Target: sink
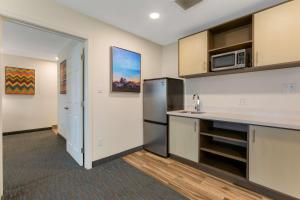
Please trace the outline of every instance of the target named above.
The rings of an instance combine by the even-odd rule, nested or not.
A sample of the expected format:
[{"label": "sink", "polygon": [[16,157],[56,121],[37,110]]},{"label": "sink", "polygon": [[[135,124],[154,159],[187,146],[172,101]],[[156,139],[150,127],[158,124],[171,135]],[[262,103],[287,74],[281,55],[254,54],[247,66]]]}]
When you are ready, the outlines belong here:
[{"label": "sink", "polygon": [[190,114],[204,114],[205,112],[189,111],[179,111],[179,113]]}]

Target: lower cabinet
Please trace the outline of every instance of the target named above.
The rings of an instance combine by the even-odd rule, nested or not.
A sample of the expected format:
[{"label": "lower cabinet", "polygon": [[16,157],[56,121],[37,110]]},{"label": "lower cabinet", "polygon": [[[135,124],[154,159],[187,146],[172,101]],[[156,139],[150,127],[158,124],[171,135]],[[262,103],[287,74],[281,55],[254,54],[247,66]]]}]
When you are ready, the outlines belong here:
[{"label": "lower cabinet", "polygon": [[170,116],[169,119],[169,153],[198,163],[199,161],[199,119],[197,119],[182,117]]},{"label": "lower cabinet", "polygon": [[300,131],[282,129],[257,126],[250,126],[250,133],[249,166],[249,177],[250,181],[269,188],[300,199]]}]

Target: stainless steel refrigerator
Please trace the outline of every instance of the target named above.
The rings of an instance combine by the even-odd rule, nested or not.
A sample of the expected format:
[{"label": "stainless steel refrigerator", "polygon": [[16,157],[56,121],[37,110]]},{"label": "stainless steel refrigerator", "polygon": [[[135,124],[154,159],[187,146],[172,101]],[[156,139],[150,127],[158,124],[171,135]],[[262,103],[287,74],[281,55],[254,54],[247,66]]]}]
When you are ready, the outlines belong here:
[{"label": "stainless steel refrigerator", "polygon": [[144,149],[153,153],[164,157],[168,157],[168,118],[166,112],[174,110],[182,110],[184,107],[184,85],[182,80],[169,78],[162,78],[158,79],[150,79],[144,80],[143,89],[143,116],[144,120],[143,124],[144,138]]}]

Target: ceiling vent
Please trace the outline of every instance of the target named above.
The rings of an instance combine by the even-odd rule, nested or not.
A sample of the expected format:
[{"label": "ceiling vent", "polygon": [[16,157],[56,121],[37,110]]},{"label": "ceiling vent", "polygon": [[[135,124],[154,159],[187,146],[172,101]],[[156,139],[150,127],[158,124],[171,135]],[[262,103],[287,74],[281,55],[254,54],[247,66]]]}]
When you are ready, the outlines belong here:
[{"label": "ceiling vent", "polygon": [[194,6],[203,0],[175,0],[175,1],[179,6],[185,10],[186,10]]}]

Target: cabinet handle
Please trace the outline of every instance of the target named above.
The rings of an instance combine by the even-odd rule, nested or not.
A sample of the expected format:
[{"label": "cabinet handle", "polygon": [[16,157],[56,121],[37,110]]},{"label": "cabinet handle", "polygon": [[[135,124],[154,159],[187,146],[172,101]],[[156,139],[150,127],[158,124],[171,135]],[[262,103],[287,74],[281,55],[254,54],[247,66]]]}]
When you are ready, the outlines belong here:
[{"label": "cabinet handle", "polygon": [[197,122],[195,120],[194,125],[194,132],[198,131],[197,130]]},{"label": "cabinet handle", "polygon": [[255,62],[256,66],[258,66],[258,51],[256,51]]},{"label": "cabinet handle", "polygon": [[252,134],[252,143],[255,143],[256,131],[257,130],[253,129]]},{"label": "cabinet handle", "polygon": [[206,66],[206,62],[204,60],[203,65],[203,70],[206,71],[207,70]]}]

